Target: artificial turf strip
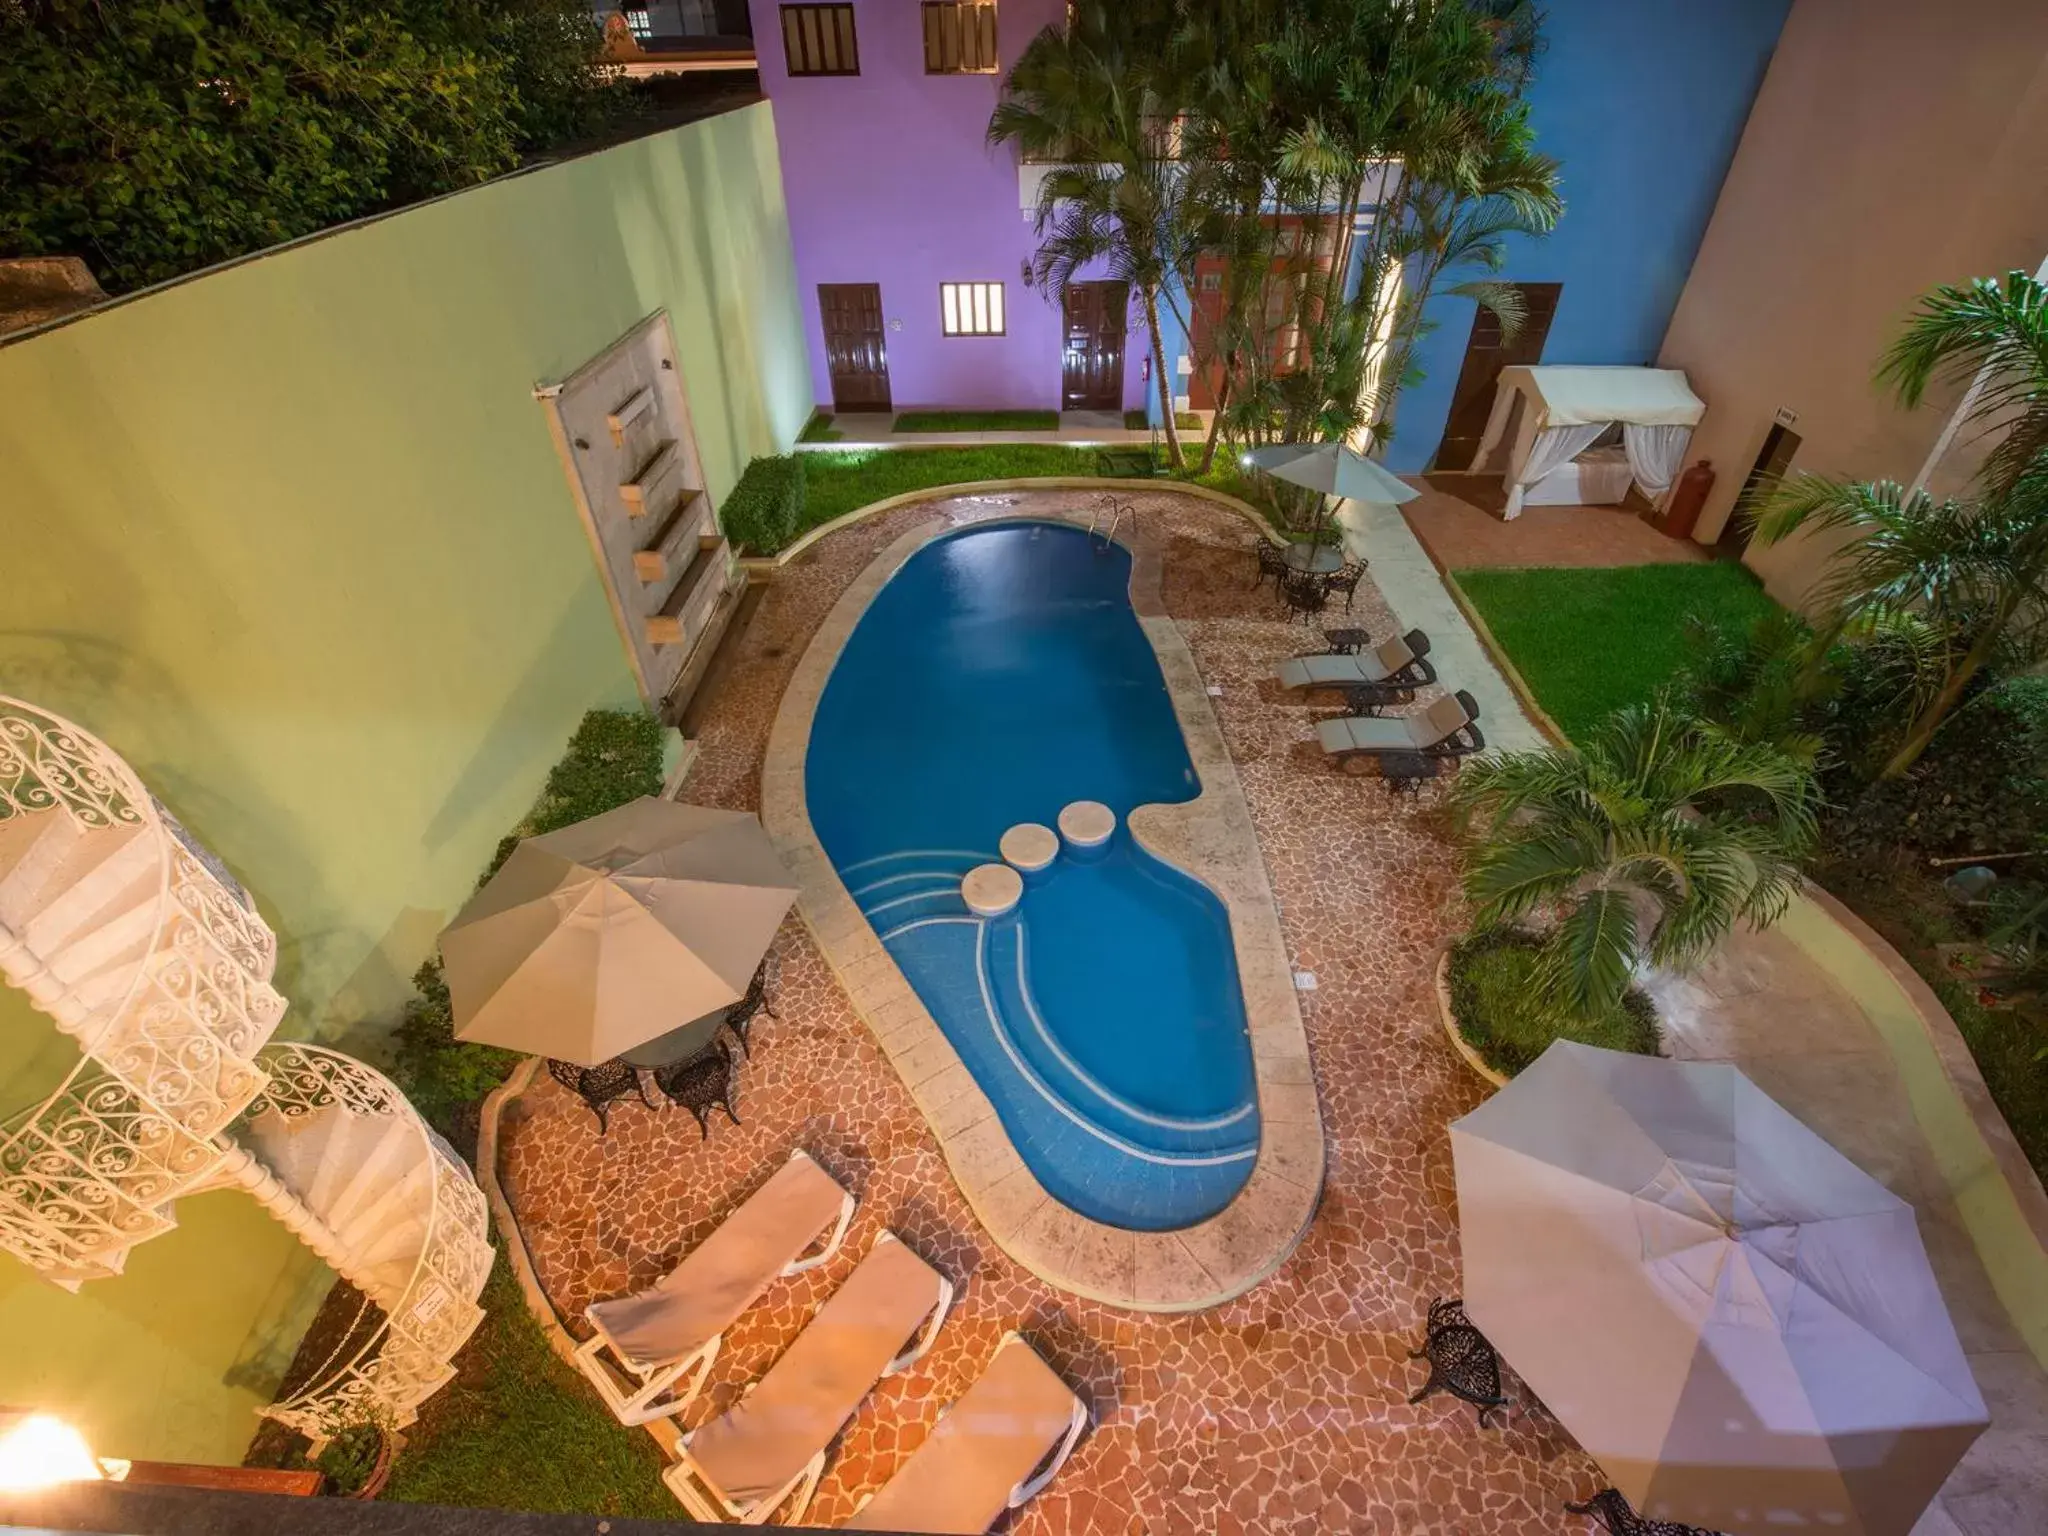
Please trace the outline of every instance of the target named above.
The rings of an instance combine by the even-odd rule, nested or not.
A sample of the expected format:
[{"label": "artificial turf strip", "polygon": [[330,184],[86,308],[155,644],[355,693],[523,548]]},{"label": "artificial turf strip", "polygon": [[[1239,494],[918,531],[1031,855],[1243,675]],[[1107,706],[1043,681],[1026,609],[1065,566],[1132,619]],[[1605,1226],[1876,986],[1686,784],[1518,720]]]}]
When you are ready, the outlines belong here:
[{"label": "artificial turf strip", "polygon": [[797,439],[804,443],[838,441],[843,439],[844,434],[835,424],[835,418],[832,413],[820,411],[814,413]]},{"label": "artificial turf strip", "polygon": [[1649,699],[1687,664],[1691,656],[1683,634],[1686,616],[1697,614],[1737,634],[1777,606],[1745,568],[1730,561],[1598,568],[1466,569],[1452,574],[1543,708],[1569,737],[1578,738],[1617,708]]},{"label": "artificial turf strip", "polygon": [[[1126,430],[1146,431],[1150,424],[1147,410],[1127,410],[1122,414]],[[1183,433],[1202,430],[1201,418],[1192,412],[1175,413],[1175,427]]]},{"label": "artificial turf strip", "polygon": [[479,1300],[487,1315],[457,1358],[457,1377],[424,1403],[392,1467],[386,1500],[531,1512],[680,1520],[683,1512],[660,1480],[662,1456],[645,1431],[620,1425],[575,1370],[552,1353],[501,1255]]},{"label": "artificial turf strip", "polygon": [[919,433],[1006,431],[1056,431],[1059,427],[1059,412],[1047,410],[1012,410],[1008,411],[912,411],[896,415],[892,431],[899,433]]}]

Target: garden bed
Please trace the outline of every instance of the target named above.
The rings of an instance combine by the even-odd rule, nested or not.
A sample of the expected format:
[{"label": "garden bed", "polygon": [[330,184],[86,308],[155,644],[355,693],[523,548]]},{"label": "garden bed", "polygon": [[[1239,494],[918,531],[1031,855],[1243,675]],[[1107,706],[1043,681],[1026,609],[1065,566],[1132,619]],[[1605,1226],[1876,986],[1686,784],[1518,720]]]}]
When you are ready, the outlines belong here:
[{"label": "garden bed", "polygon": [[1652,1002],[1640,988],[1630,987],[1617,1006],[1592,1019],[1581,1021],[1537,1001],[1535,978],[1539,939],[1510,929],[1466,936],[1448,950],[1442,977],[1458,1042],[1501,1079],[1508,1079],[1528,1067],[1559,1037],[1607,1049],[1650,1055],[1660,1054],[1661,1039]]}]

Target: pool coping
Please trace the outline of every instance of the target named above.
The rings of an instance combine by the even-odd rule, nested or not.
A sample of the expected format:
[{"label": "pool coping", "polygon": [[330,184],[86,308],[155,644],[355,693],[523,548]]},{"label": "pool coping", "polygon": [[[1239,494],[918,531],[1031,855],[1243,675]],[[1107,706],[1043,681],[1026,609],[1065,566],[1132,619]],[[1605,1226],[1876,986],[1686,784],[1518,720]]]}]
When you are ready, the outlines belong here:
[{"label": "pool coping", "polygon": [[[875,556],[840,596],[805,650],[782,696],[768,742],[760,789],[762,822],[800,884],[798,911],[853,1004],[920,1107],[963,1194],[994,1241],[1015,1260],[1055,1287],[1101,1302],[1142,1311],[1183,1312],[1214,1306],[1245,1292],[1276,1271],[1304,1237],[1319,1202],[1325,1167],[1323,1127],[1312,1064],[1277,909],[1242,788],[1190,649],[1162,605],[1160,545],[1142,525],[1117,539],[1132,555],[1130,602],[1154,651],[1203,790],[1187,803],[1136,807],[1128,821],[1139,845],[1213,891],[1228,914],[1248,1025],[1261,1120],[1260,1148],[1249,1180],[1224,1209],[1201,1223],[1171,1232],[1136,1232],[1093,1221],[1055,1200],[1024,1162],[987,1097],[854,902],[820,844],[808,813],[803,777],[813,719],[832,669],[872,599],[911,556],[937,538],[974,523],[1014,520],[1086,523],[1084,516],[994,511],[984,518],[930,520],[908,531]],[[960,492],[938,487],[920,500],[943,500]]]}]

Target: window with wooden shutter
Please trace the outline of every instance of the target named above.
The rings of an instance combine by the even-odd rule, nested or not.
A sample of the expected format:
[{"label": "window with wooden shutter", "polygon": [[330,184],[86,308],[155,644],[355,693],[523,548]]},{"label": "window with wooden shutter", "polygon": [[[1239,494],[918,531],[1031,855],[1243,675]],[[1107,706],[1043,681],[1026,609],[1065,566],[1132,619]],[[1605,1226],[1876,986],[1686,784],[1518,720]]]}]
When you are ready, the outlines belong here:
[{"label": "window with wooden shutter", "polygon": [[997,7],[992,3],[962,3],[958,0],[927,0],[922,6],[926,72],[932,74],[969,73],[993,73],[998,69],[996,17]]},{"label": "window with wooden shutter", "polygon": [[851,76],[860,74],[853,4],[784,4],[780,9],[787,70],[791,76]]},{"label": "window with wooden shutter", "polygon": [[1004,285],[999,282],[941,283],[942,333],[947,336],[1000,336],[1006,333],[1005,320]]}]

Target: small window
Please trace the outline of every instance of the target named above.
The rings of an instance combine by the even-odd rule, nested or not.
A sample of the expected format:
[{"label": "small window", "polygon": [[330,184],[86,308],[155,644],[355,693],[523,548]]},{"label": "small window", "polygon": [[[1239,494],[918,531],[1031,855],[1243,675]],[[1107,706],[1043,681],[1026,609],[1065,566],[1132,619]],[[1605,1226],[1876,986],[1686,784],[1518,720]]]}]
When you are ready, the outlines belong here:
[{"label": "small window", "polygon": [[852,4],[786,4],[780,7],[787,71],[790,76],[851,76],[860,74],[855,27],[854,8]]},{"label": "small window", "polygon": [[926,0],[922,7],[925,51],[925,69],[928,74],[972,73],[994,73],[997,69],[996,5],[992,3],[962,3],[958,0]]},{"label": "small window", "polygon": [[943,334],[949,336],[988,336],[1005,334],[1004,284],[997,282],[941,283],[942,325]]},{"label": "small window", "polygon": [[624,12],[626,22],[632,36],[636,43],[644,43],[650,40],[653,34],[650,12],[644,9],[629,9]]}]

